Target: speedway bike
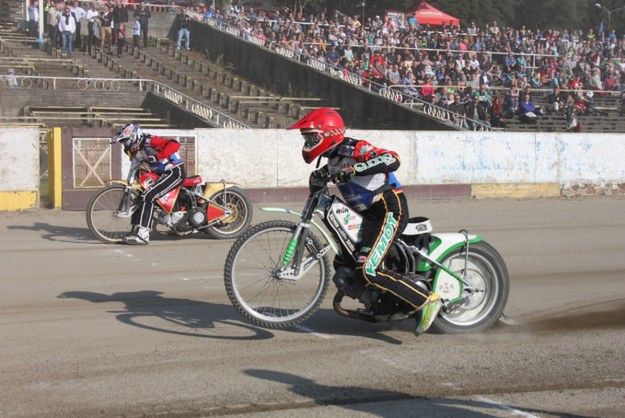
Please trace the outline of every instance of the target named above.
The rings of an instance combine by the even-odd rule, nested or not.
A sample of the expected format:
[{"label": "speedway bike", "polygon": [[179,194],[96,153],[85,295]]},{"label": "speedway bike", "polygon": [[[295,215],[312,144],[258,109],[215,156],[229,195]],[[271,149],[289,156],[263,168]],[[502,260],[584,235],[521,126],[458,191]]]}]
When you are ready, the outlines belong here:
[{"label": "speedway bike", "polygon": [[[193,176],[184,179],[181,185],[171,190],[156,201],[152,225],[152,231],[158,235],[186,236],[202,232],[214,239],[225,239],[236,238],[249,226],[253,213],[252,205],[243,190],[233,183],[222,182],[204,182],[201,176]],[[151,171],[149,166],[141,157],[133,156],[126,182],[116,180],[92,196],[87,206],[86,216],[89,229],[98,240],[105,243],[120,243],[130,231],[132,213],[139,208],[141,193],[157,181],[160,175]]]},{"label": "speedway bike", "polygon": [[[331,277],[337,289],[333,302],[333,309],[339,314],[350,318],[374,322],[400,320],[416,317],[417,313],[413,308],[392,294],[367,285],[362,277],[355,274],[354,267],[344,267],[346,259],[355,266],[362,226],[362,217],[344,203],[339,196],[331,194],[326,184],[317,190],[312,189],[302,213],[282,208],[260,208],[264,210],[300,218],[298,222],[287,220],[271,220],[251,227],[234,242],[227,257],[224,270],[225,289],[230,300],[238,312],[254,324],[267,328],[287,328],[295,326],[311,316],[319,307],[327,293]],[[444,305],[430,330],[441,333],[460,333],[483,330],[494,324],[503,313],[508,297],[509,283],[507,268],[500,254],[480,236],[471,234],[464,230],[457,233],[432,233],[431,222],[426,218],[411,218],[400,237],[394,242],[387,242],[391,247],[384,262],[384,268],[400,273],[420,286],[439,293]],[[330,257],[334,252],[342,261],[333,276]],[[347,307],[342,303],[345,296],[354,300]]]}]

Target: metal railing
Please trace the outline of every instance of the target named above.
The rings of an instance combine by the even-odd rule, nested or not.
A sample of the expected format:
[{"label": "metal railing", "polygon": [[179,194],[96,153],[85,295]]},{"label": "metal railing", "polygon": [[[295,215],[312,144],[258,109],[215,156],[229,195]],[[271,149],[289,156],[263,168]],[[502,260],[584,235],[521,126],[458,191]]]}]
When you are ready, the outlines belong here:
[{"label": "metal railing", "polygon": [[383,97],[407,108],[436,120],[457,128],[484,131],[496,130],[488,124],[481,121],[475,120],[407,94],[390,89],[385,85],[364,78],[357,74],[312,57],[308,57],[290,48],[279,46],[275,48],[268,48],[265,44],[265,40],[249,34],[242,34],[240,29],[225,22],[214,19],[204,19],[200,14],[190,11],[184,12],[199,23],[204,23],[222,32],[227,33],[240,39],[268,49],[286,58],[297,61],[316,70],[327,73],[331,76],[348,83],[356,87],[365,89],[372,93],[379,94]]},{"label": "metal railing", "polygon": [[152,93],[192,113],[210,124],[221,128],[242,129],[249,129],[249,126],[177,90],[151,79],[130,79],[96,78],[38,76],[28,76],[16,75],[14,76],[0,76],[0,90],[11,89],[27,89],[40,88],[54,90],[101,91],[120,91],[123,87],[132,88],[139,91]]}]

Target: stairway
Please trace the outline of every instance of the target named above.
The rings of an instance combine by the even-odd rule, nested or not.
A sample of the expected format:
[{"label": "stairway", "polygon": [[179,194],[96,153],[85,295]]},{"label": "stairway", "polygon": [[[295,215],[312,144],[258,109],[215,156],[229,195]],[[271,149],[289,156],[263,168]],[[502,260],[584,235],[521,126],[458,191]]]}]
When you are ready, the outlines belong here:
[{"label": "stairway", "polygon": [[114,55],[94,51],[91,57],[93,61],[115,70],[119,76],[126,78],[139,78],[152,79],[170,87],[253,128],[280,128],[292,124],[295,120],[294,116],[285,115],[283,110],[286,106],[278,107],[281,98],[249,84],[215,65],[210,64],[202,55],[192,51],[180,51],[168,46],[135,50],[133,55],[132,47],[127,45],[120,59]]}]

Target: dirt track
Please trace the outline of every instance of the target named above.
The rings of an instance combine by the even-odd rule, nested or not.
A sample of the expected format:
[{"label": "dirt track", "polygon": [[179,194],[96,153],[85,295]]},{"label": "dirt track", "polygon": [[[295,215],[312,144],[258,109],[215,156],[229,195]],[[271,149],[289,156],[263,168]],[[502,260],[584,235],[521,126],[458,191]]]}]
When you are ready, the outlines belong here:
[{"label": "dirt track", "polygon": [[[252,326],[243,321],[229,304],[222,286],[223,261],[232,242],[201,239],[159,240],[146,247],[110,246],[93,241],[85,227],[84,214],[47,211],[0,214],[0,256],[2,260],[0,319],[0,416],[172,415],[217,415],[249,412],[264,416],[442,416],[625,416],[625,199],[581,200],[409,202],[413,213],[431,216],[436,231],[455,230],[465,227],[482,235],[502,253],[510,271],[512,285],[507,313],[518,325],[497,327],[486,333],[458,336],[428,334],[415,339],[409,322],[371,325],[342,318],[333,313],[329,302],[303,326],[291,331],[267,331]],[[257,210],[256,222],[269,218]]]}]

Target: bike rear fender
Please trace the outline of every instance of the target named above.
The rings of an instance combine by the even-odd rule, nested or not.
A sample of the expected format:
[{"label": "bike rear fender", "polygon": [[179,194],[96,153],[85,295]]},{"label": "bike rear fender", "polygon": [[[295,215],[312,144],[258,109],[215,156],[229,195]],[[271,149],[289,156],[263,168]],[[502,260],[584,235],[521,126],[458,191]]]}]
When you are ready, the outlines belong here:
[{"label": "bike rear fender", "polygon": [[226,189],[238,186],[236,183],[218,182],[208,182],[207,181],[206,186],[204,193],[205,198],[209,198],[218,192],[223,190],[224,188]]},{"label": "bike rear fender", "polygon": [[[339,253],[339,249],[336,243],[331,235],[316,222],[313,220],[311,224],[323,237],[330,246],[337,255]],[[302,213],[295,211],[286,208],[268,207],[261,207],[260,210],[267,212],[274,212],[285,213],[301,219]]]},{"label": "bike rear fender", "polygon": [[[465,247],[467,238],[469,243],[469,252],[471,245],[483,241],[482,236],[470,234],[466,236],[461,233],[440,233],[438,234],[432,234],[432,240],[428,256],[442,264],[443,261],[452,253]],[[443,268],[439,268],[436,272],[432,285],[433,290],[441,295],[444,299],[453,300],[462,296],[464,291],[464,286],[462,282],[447,272]],[[419,264],[418,271],[429,271],[432,267],[431,263],[423,258]],[[462,273],[458,271],[454,272],[460,277],[462,277]]]}]

